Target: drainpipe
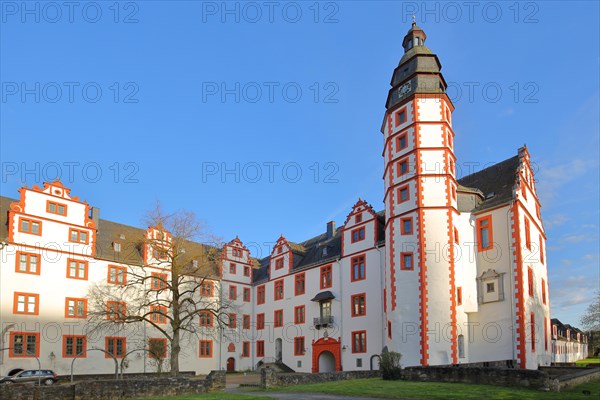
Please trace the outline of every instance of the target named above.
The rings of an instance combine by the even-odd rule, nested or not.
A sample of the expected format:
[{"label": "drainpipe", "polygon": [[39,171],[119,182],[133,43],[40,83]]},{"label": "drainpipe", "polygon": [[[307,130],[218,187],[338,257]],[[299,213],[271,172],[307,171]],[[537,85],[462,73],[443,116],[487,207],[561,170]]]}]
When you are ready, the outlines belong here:
[{"label": "drainpipe", "polygon": [[[512,339],[512,358],[514,363],[516,360],[516,356],[515,329],[517,328],[516,323],[516,311],[514,301],[515,292],[514,285],[515,287],[514,274],[514,268],[516,265],[516,260],[512,262],[512,255],[511,257],[510,270],[511,306],[511,313],[512,327],[511,331]],[[507,215],[507,234],[509,246],[509,253],[510,255],[511,233],[512,228],[511,225],[511,218],[512,208],[513,202],[511,202],[509,208],[510,212]],[[520,287],[519,290],[523,290]]]}]

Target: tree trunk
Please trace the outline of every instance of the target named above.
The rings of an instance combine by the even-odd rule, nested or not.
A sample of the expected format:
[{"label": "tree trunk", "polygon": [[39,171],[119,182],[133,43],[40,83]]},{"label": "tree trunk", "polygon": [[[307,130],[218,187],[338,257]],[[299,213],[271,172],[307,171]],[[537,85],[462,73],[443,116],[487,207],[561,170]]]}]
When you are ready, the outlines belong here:
[{"label": "tree trunk", "polygon": [[170,367],[171,375],[175,376],[179,375],[179,354],[181,349],[180,346],[180,334],[179,329],[175,329],[173,333],[171,344],[171,348]]}]

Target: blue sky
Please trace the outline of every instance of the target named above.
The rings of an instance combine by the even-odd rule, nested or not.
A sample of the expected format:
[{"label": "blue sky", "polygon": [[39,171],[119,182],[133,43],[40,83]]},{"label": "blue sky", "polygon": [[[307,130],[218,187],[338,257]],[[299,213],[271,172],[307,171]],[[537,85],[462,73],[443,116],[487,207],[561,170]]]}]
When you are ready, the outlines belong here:
[{"label": "blue sky", "polygon": [[217,235],[228,241],[237,235],[259,256],[264,256],[282,232],[291,241],[301,241],[323,232],[328,219],[341,224],[359,196],[382,210],[382,138],[379,131],[391,75],[402,54],[401,40],[410,26],[412,12],[428,36],[426,44],[439,56],[456,110],[453,117],[459,174],[511,157],[526,142],[532,156],[548,239],[547,245],[553,317],[575,324],[599,287],[599,2],[474,2],[470,9],[464,2],[255,2],[149,1],[127,2],[74,2],[71,9],[61,3],[1,1],[0,52],[1,103],[0,118],[1,195],[17,197],[17,188],[55,178],[58,173],[74,194],[99,207],[103,218],[139,226],[145,212],[159,199],[166,209],[193,209]]}]

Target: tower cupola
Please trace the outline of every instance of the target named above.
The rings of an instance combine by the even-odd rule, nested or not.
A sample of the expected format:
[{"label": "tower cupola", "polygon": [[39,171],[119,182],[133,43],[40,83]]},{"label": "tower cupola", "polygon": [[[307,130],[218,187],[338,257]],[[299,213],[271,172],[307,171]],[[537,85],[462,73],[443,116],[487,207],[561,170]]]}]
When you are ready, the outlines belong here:
[{"label": "tower cupola", "polygon": [[412,26],[411,27],[404,38],[402,44],[405,53],[412,49],[414,47],[420,46],[424,46],[424,43],[426,39],[426,34],[421,28],[417,26],[413,18]]}]

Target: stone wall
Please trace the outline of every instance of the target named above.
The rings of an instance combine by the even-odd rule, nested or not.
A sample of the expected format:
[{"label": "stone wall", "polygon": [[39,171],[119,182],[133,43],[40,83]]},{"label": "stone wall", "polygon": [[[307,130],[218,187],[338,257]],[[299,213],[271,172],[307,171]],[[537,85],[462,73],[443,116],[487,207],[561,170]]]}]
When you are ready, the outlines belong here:
[{"label": "stone wall", "polygon": [[402,379],[413,381],[457,382],[461,383],[484,384],[506,386],[518,386],[536,389],[549,389],[551,386],[551,382],[547,373],[536,370],[531,370],[507,368],[485,368],[471,367],[467,368],[453,367],[440,367],[431,366],[427,367],[410,367],[403,369],[402,375]]},{"label": "stone wall", "polygon": [[101,380],[53,385],[49,386],[19,385],[0,385],[0,399],[5,400],[117,400],[141,397],[186,395],[204,393],[212,390],[223,389],[225,385],[225,371],[212,371],[205,379],[191,379],[183,377],[173,378],[141,379],[115,380]]},{"label": "stone wall", "polygon": [[319,383],[333,381],[357,379],[381,377],[381,371],[345,371],[321,373],[278,373],[269,368],[264,368],[261,372],[261,387],[265,389],[275,386],[285,386],[302,384]]},{"label": "stone wall", "polygon": [[561,376],[554,380],[552,387],[553,391],[560,391],[564,389],[579,385],[595,380],[600,379],[600,369],[596,368],[585,369],[579,368],[579,371],[569,374]]}]

